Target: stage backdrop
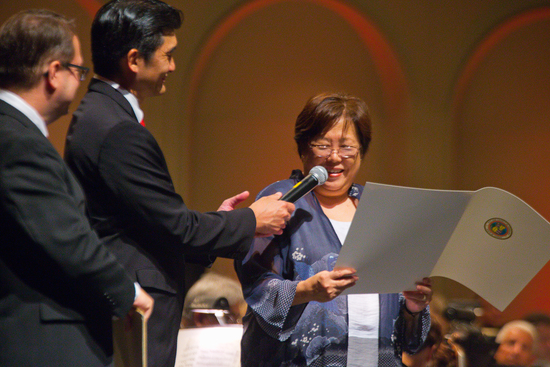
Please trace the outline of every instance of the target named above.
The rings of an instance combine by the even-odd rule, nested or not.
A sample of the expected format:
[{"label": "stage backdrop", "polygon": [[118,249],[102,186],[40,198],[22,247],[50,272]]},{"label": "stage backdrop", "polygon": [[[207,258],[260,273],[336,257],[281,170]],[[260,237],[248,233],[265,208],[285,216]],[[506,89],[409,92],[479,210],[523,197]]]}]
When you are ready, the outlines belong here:
[{"label": "stage backdrop", "polygon": [[[254,197],[264,186],[288,176],[291,170],[300,166],[293,140],[293,123],[307,98],[321,91],[343,91],[360,96],[369,104],[374,121],[373,143],[358,177],[359,184],[368,181],[429,188],[474,190],[486,186],[496,186],[516,194],[550,219],[550,196],[547,189],[550,182],[550,67],[550,1],[534,0],[512,1],[488,0],[483,2],[456,0],[441,2],[428,1],[294,0],[219,0],[213,1],[168,0],[185,13],[184,27],[177,33],[179,45],[175,55],[177,70],[168,79],[166,96],[150,99],[144,107],[148,126],[164,150],[176,187],[191,208],[203,211],[215,210],[224,198],[248,189]],[[91,66],[89,31],[92,17],[105,0],[2,0],[1,22],[17,11],[30,8],[50,8],[75,19],[82,42],[86,64]],[[506,311],[507,318],[519,317],[531,310],[542,309],[550,311],[550,295],[546,281],[550,276],[547,266]],[[469,291],[448,281],[436,281],[436,290],[447,298],[472,297]],[[62,153],[69,116],[49,127],[53,144]],[[214,269],[234,276],[231,262],[218,260]],[[86,85],[82,85],[78,99],[84,94]]]}]

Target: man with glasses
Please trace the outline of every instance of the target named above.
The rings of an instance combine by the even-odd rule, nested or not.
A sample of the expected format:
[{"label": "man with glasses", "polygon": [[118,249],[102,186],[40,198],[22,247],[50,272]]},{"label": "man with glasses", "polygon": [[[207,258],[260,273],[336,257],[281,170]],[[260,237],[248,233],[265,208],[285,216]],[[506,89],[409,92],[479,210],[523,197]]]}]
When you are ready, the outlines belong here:
[{"label": "man with glasses", "polygon": [[124,317],[135,307],[142,309],[147,318],[152,310],[153,300],[136,285],[91,229],[85,214],[83,192],[48,139],[47,126],[65,113],[87,71],[83,64],[80,45],[72,23],[60,15],[49,11],[34,10],[18,13],[7,20],[0,29],[0,366],[103,366],[112,363],[111,323],[113,316]]},{"label": "man with glasses", "polygon": [[148,348],[149,364],[156,367],[174,366],[177,340],[185,292],[185,260],[192,256],[202,255],[206,261],[213,262],[216,256],[239,259],[245,256],[255,235],[281,234],[294,208],[292,204],[279,201],[280,193],[256,202],[248,208],[231,210],[249,195],[244,193],[226,201],[225,211],[201,213],[187,209],[180,195],[176,193],[162,151],[152,134],[142,125],[144,114],[141,108],[142,102],[149,97],[162,95],[166,91],[165,80],[175,69],[173,53],[177,45],[176,30],[180,28],[182,21],[182,12],[158,0],[117,0],[106,3],[98,12],[92,24],[91,39],[95,77],[72,120],[67,138],[65,158],[86,192],[92,223],[130,273],[155,298],[155,310],[148,325]]}]

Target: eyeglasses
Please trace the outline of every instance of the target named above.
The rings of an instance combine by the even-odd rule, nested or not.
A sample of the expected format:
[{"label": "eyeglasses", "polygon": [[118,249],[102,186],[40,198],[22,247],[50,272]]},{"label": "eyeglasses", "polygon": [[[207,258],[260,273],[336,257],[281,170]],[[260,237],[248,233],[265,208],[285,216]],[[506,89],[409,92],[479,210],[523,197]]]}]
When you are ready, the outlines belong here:
[{"label": "eyeglasses", "polygon": [[335,151],[340,158],[344,159],[348,159],[355,158],[359,152],[359,148],[352,146],[340,146],[339,148],[335,149],[328,145],[313,144],[309,144],[312,152],[316,157],[321,158],[325,158],[325,159],[329,158],[334,151]]},{"label": "eyeglasses", "polygon": [[74,68],[77,70],[76,73],[80,81],[84,81],[90,69],[82,66],[69,63],[63,63],[62,65],[66,68]]}]

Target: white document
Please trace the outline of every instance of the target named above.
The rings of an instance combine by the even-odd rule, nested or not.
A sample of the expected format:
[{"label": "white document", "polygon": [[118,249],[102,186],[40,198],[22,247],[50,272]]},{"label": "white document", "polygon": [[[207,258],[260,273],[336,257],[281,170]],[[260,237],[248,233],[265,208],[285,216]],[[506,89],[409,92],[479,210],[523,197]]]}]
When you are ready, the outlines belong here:
[{"label": "white document", "polygon": [[182,329],[179,330],[178,338],[177,353],[175,367],[240,367],[240,344],[243,332],[242,325],[232,325],[230,326],[222,326]]},{"label": "white document", "polygon": [[475,191],[432,190],[367,183],[344,245],[340,253],[336,266],[350,266],[356,268],[359,279],[356,285],[346,290],[345,294],[358,293],[396,293],[406,290],[415,290],[414,283],[424,277],[445,277],[458,282],[472,290],[500,310],[504,310],[528,283],[550,259],[550,223],[519,198],[501,189],[488,187]]}]

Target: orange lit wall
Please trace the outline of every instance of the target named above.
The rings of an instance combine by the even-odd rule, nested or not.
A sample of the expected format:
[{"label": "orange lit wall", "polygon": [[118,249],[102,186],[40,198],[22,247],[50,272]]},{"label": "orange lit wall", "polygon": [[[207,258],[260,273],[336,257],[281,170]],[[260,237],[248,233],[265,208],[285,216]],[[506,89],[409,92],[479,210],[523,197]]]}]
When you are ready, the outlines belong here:
[{"label": "orange lit wall", "polygon": [[[550,41],[550,0],[499,1],[489,0],[483,2],[452,0],[441,2],[397,0],[392,1],[333,0],[169,0],[170,4],[182,9],[185,15],[184,27],[178,31],[177,70],[167,80],[167,95],[149,100],[144,107],[149,128],[163,148],[177,189],[191,208],[204,211],[216,209],[223,199],[247,189],[254,196],[269,183],[286,178],[291,170],[300,166],[293,140],[293,123],[307,98],[321,91],[343,91],[358,95],[369,103],[374,122],[373,143],[357,179],[360,184],[369,181],[429,188],[475,190],[485,186],[497,186],[519,196],[545,217],[550,219],[550,196],[547,189],[550,182]],[[1,22],[16,11],[28,8],[47,7],[75,19],[87,62],[91,64],[89,30],[93,16],[105,0],[21,0],[2,2]],[[550,311],[549,268],[545,267],[505,312],[507,318],[518,317],[537,308]],[[437,281],[436,291],[448,298],[471,297],[471,293],[448,281]],[[69,116],[50,126],[51,141],[62,153]],[[216,270],[233,275],[231,262],[218,260],[214,266]],[[83,84],[77,98],[81,98],[86,90]]]}]

